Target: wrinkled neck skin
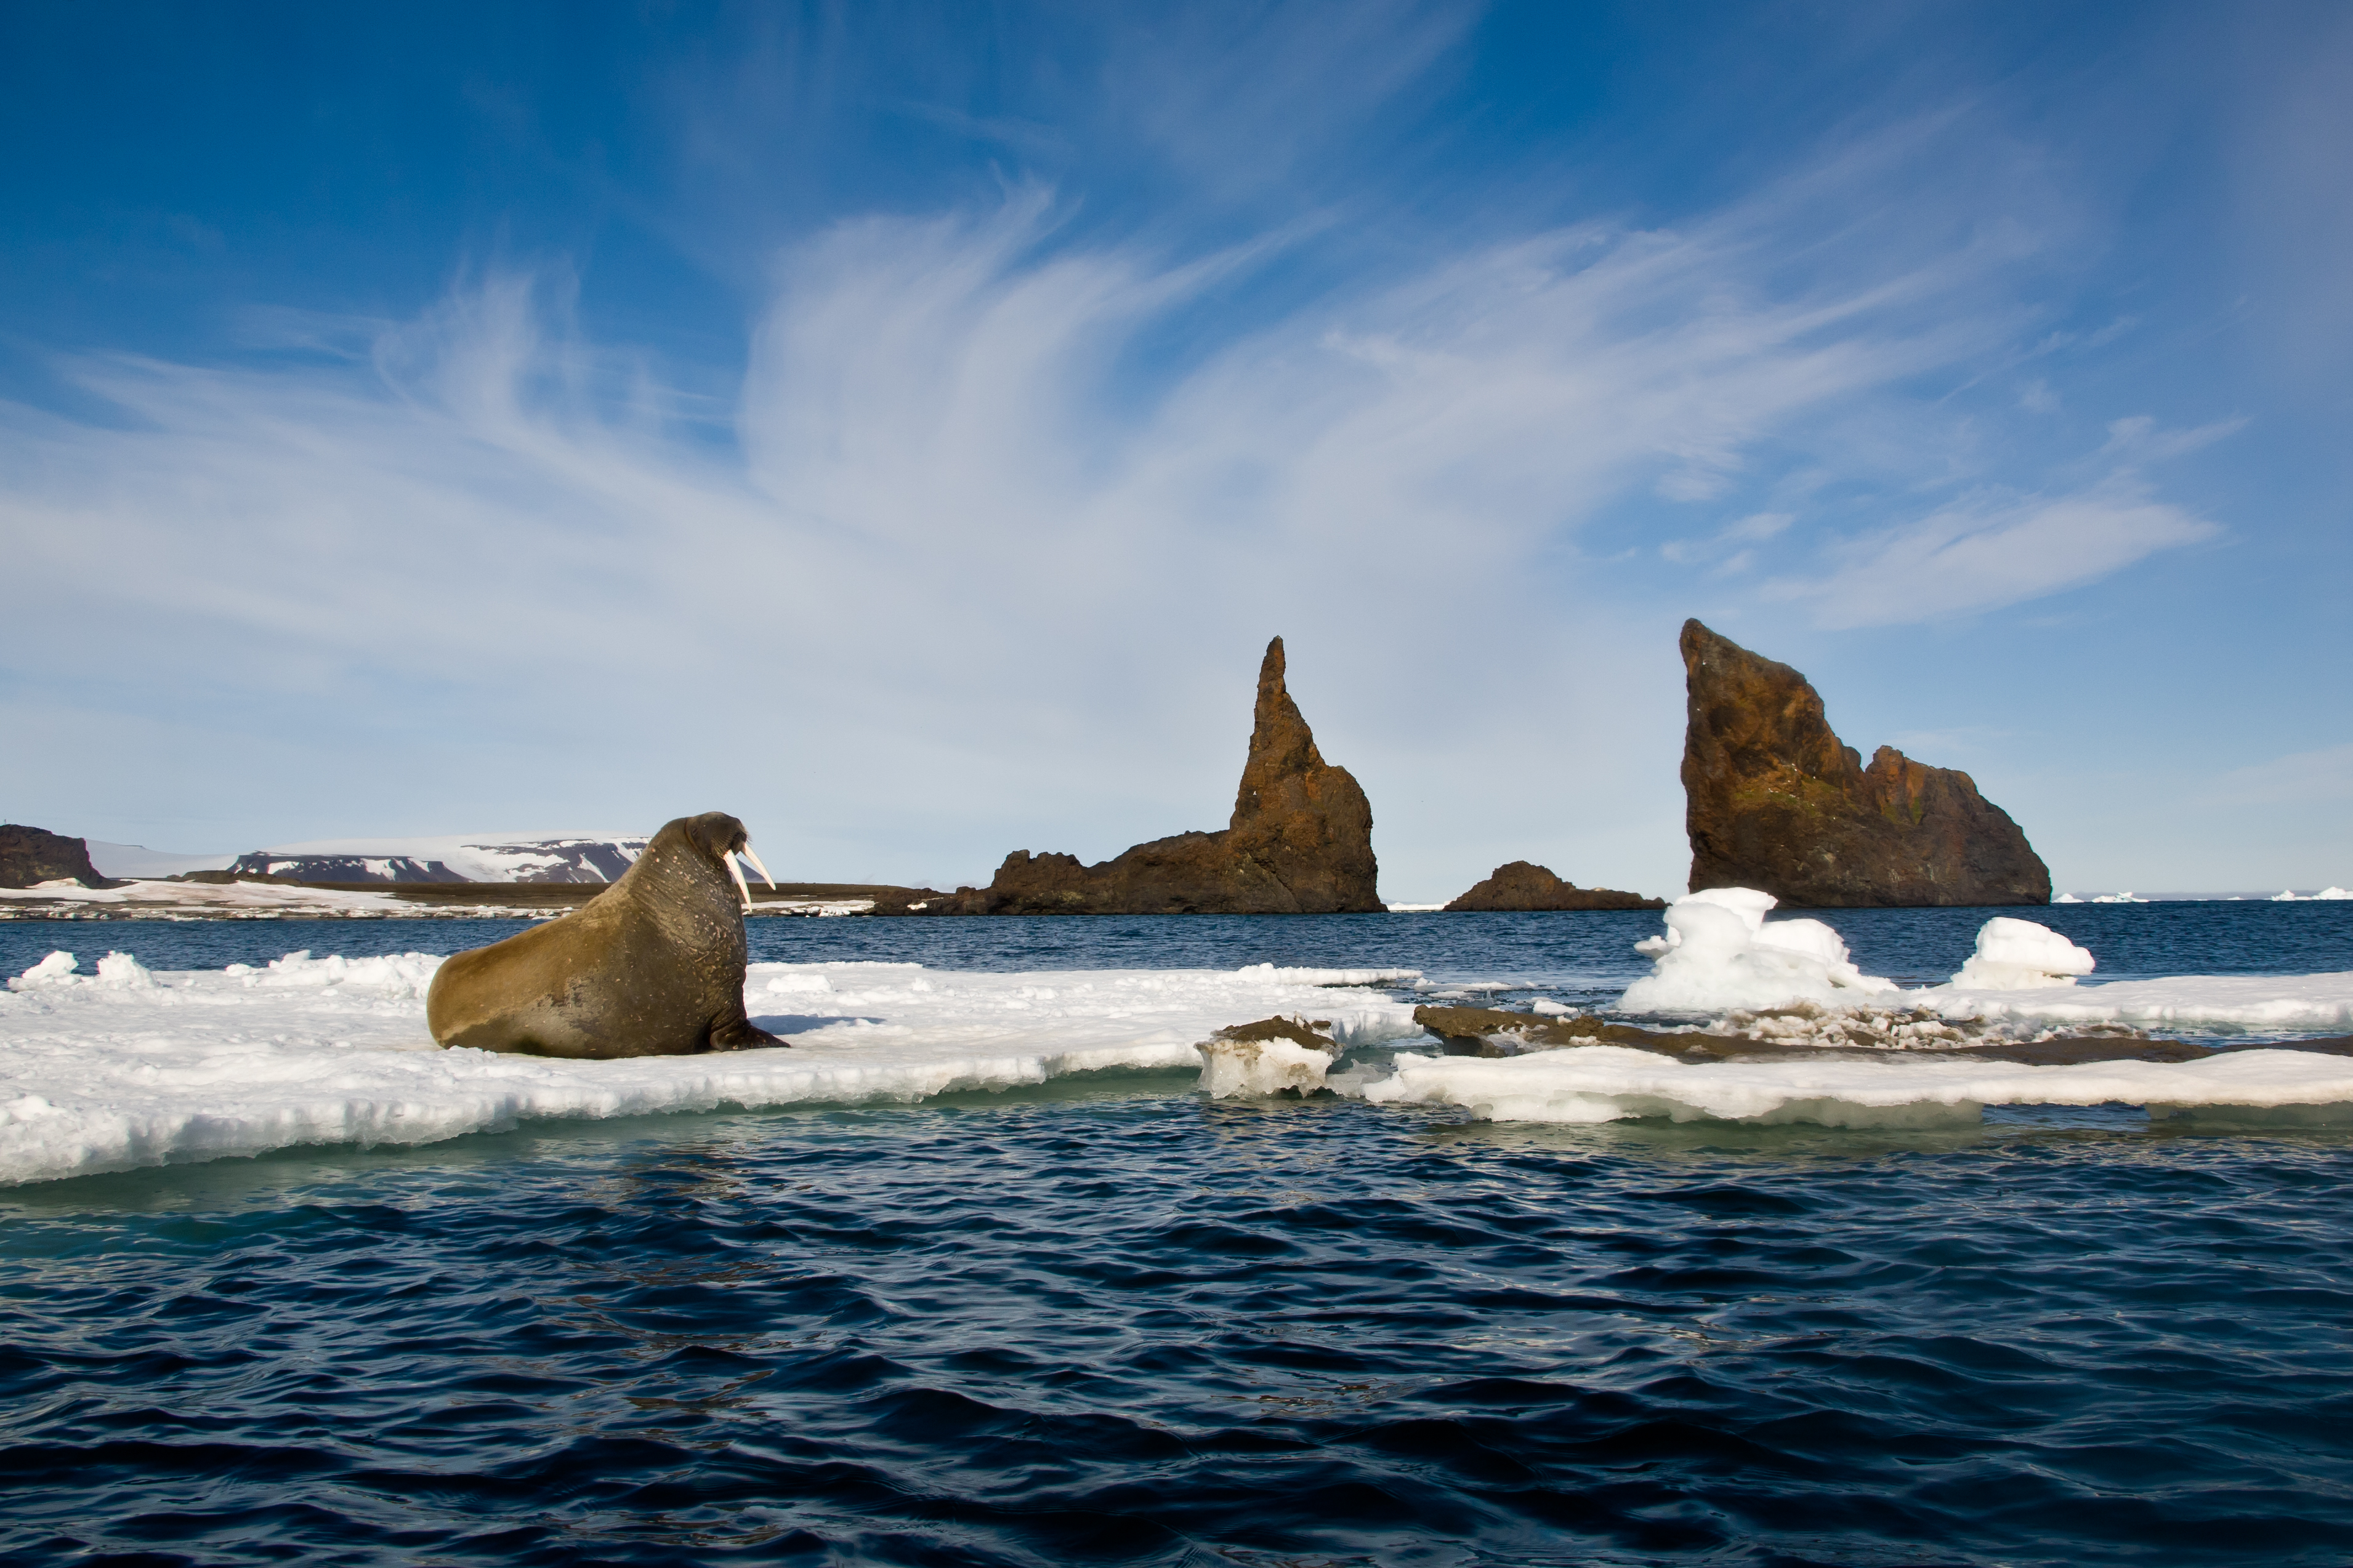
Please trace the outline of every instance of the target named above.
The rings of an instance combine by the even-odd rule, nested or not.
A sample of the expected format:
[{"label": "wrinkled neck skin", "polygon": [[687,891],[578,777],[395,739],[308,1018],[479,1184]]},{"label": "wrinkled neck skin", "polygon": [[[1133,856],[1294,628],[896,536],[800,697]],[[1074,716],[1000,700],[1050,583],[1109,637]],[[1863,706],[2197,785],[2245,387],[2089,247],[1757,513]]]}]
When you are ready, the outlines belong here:
[{"label": "wrinkled neck skin", "polygon": [[716,858],[694,841],[677,823],[665,826],[612,890],[674,937],[708,936],[715,925],[731,936],[734,962],[740,965],[748,953],[736,888]]}]

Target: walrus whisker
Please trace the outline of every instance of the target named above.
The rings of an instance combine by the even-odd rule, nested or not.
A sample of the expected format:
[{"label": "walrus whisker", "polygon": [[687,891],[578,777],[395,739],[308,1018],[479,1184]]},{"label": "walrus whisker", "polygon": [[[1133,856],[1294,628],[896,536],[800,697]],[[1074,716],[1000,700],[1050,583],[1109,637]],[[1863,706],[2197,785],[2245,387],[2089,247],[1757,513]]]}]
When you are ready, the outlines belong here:
[{"label": "walrus whisker", "polygon": [[764,879],[772,892],[776,886],[772,874],[768,873],[758,857],[747,842],[743,847],[741,852]]},{"label": "walrus whisker", "polygon": [[746,882],[740,866],[732,853],[722,854],[721,859],[733,877],[741,895],[744,911],[749,912],[753,907]]}]

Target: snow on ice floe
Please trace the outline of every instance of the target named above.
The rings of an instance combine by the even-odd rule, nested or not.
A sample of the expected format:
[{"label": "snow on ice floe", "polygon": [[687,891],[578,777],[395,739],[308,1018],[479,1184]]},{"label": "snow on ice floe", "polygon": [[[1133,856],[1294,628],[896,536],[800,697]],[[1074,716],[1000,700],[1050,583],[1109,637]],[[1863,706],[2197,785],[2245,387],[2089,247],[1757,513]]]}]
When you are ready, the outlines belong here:
[{"label": "snow on ice floe", "polygon": [[1975,1123],[1987,1105],[2087,1106],[2118,1102],[2146,1107],[2154,1120],[2179,1117],[2224,1125],[2353,1125],[2353,1059],[2284,1050],[2250,1050],[2188,1063],[2114,1062],[2068,1067],[2034,1067],[1888,1052],[1883,1060],[1851,1055],[1808,1060],[1688,1064],[1638,1049],[1594,1047],[1496,1059],[1398,1053],[1388,1075],[1358,1090],[1372,1103],[1451,1105],[1489,1121],[1588,1123],[1639,1118],[1841,1127],[1920,1128]]},{"label": "snow on ice floe", "polygon": [[965,973],[891,963],[753,964],[746,982],[748,1012],[794,1047],[702,1056],[584,1062],[438,1048],[426,1032],[423,1000],[439,957],[419,953],[358,959],[296,953],[260,967],[149,973],[121,954],[81,974],[69,954],[43,959],[0,994],[0,1182],[21,1182],[325,1143],[424,1143],[537,1118],[604,1116],[818,1102],[909,1101],[945,1092],[1029,1085],[1070,1073],[1118,1068],[1190,1071],[1204,1065],[1196,1046],[1220,1026],[1280,1014],[1329,1020],[1336,1041],[1354,1046],[1415,1036],[1410,1005],[1356,986],[1413,971],[1280,969]]},{"label": "snow on ice floe", "polygon": [[1735,888],[1703,890],[1675,900],[1664,912],[1666,934],[1639,942],[1636,950],[1654,959],[1653,973],[1627,989],[1621,1009],[1639,1015],[1709,1015],[1807,1001],[1835,1002],[1894,992],[1894,982],[1861,973],[1834,929],[1814,919],[1765,920],[1778,900],[1759,890]]}]

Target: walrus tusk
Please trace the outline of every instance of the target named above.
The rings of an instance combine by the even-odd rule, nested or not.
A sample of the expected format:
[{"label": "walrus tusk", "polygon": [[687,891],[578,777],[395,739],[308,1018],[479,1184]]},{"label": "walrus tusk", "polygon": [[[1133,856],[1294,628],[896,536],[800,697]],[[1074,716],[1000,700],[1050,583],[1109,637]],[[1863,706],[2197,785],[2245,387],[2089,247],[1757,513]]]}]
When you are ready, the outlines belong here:
[{"label": "walrus tusk", "polygon": [[748,913],[753,907],[746,882],[742,870],[733,853],[722,855],[723,860],[738,888],[742,899],[744,910]]},{"label": "walrus tusk", "polygon": [[756,854],[746,842],[741,852],[761,875],[770,889],[774,890],[776,886],[772,874],[768,873]]}]

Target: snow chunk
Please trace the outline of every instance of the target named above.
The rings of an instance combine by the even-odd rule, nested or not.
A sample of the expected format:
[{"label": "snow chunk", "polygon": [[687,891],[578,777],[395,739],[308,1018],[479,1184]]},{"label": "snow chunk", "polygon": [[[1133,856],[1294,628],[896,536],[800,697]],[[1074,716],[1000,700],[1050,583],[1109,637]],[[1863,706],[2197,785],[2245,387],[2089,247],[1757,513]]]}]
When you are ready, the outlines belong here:
[{"label": "snow chunk", "polygon": [[1637,944],[1637,951],[1654,958],[1653,973],[1627,988],[1620,1008],[1633,1014],[1706,1014],[1771,1007],[1801,1001],[1849,1001],[1895,991],[1893,982],[1862,974],[1835,930],[1816,920],[1797,919],[1767,922],[1763,917],[1778,902],[1773,896],[1753,889],[1706,889],[1677,900],[1663,913],[1667,932]]},{"label": "snow chunk", "polygon": [[1199,1088],[1213,1099],[1271,1095],[1293,1089],[1304,1097],[1325,1086],[1326,1074],[1336,1058],[1333,1054],[1283,1039],[1238,1040],[1217,1038],[1198,1046],[1203,1063]]},{"label": "snow chunk", "polygon": [[298,988],[324,988],[332,986],[382,992],[391,996],[422,999],[429,988],[432,975],[443,961],[439,956],[416,952],[353,960],[338,954],[317,960],[306,949],[269,962],[261,971],[246,964],[229,964],[223,973],[237,978],[246,987]]},{"label": "snow chunk", "polygon": [[10,990],[22,992],[47,986],[68,985],[75,983],[79,961],[70,952],[57,950],[7,983]]},{"label": "snow chunk", "polygon": [[2077,976],[2091,973],[2096,965],[2092,953],[2043,925],[2013,917],[1995,917],[1983,923],[1977,936],[1975,952],[1951,979],[1954,988],[2000,991],[2073,986]]},{"label": "snow chunk", "polygon": [[151,973],[130,953],[111,951],[99,961],[94,984],[121,990],[153,989],[155,984]]}]

